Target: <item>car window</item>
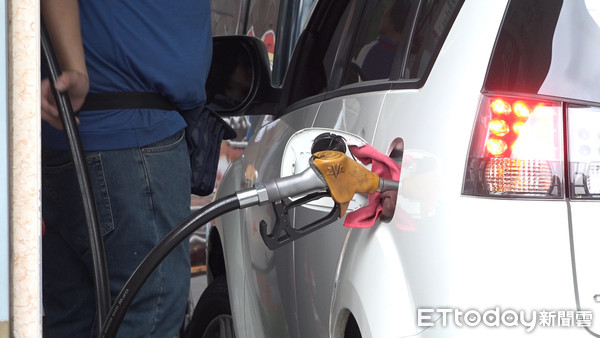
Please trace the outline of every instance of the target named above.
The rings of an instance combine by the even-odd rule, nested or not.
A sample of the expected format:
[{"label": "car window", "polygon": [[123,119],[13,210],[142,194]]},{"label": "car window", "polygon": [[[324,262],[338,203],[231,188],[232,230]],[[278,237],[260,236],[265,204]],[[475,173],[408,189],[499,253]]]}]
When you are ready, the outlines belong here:
[{"label": "car window", "polygon": [[263,41],[267,50],[272,72],[272,82],[274,86],[279,86],[287,69],[290,57],[300,34],[309,15],[312,7],[315,0],[250,0],[242,3],[247,3],[247,17],[245,21],[243,30],[245,34],[259,38]]},{"label": "car window", "polygon": [[421,79],[432,65],[453,23],[461,7],[464,0],[423,0],[419,10],[418,19],[414,35],[412,38],[410,49],[405,69],[402,73],[401,79]]},{"label": "car window", "polygon": [[[295,66],[297,68],[292,75],[287,106],[309,97],[333,91],[341,87],[360,82],[394,79],[411,79],[415,87],[422,82],[432,65],[462,5],[465,0],[389,0],[365,1],[355,0],[345,5],[341,2],[331,1],[326,3],[333,8],[312,22],[298,54]],[[346,95],[347,91],[340,91],[338,95]]]},{"label": "car window", "polygon": [[600,77],[600,31],[598,13],[600,0],[513,0],[510,4],[497,40],[484,87],[486,91],[504,91],[531,94],[539,94],[587,101],[600,102],[600,91],[597,90]]},{"label": "car window", "polygon": [[432,65],[464,1],[460,0],[380,0],[368,2],[352,45],[350,55],[343,78],[342,86],[364,81],[404,79],[419,80],[425,76],[426,72]]},{"label": "car window", "polygon": [[253,36],[260,38],[265,44],[272,67],[275,53],[276,36],[279,14],[279,10],[280,0],[249,0],[248,17],[246,25],[246,35]]},{"label": "car window", "polygon": [[329,90],[335,89],[339,82],[343,65],[339,60],[344,60],[345,48],[353,31],[353,20],[357,17],[364,4],[363,0],[352,0],[348,2],[342,1],[325,1],[317,2],[318,8],[300,38],[300,43],[294,51],[291,67],[286,74],[283,87],[284,91],[282,98],[282,107],[287,107],[296,102],[315,95],[322,94]]},{"label": "car window", "polygon": [[281,83],[285,74],[289,62],[296,44],[301,34],[304,29],[313,9],[316,4],[317,0],[294,0],[285,2],[287,8],[284,15],[292,18],[291,23],[287,25],[284,29],[289,37],[289,43],[285,44],[278,44],[276,52],[277,56],[274,65],[272,75],[274,86],[279,86]]},{"label": "car window", "polygon": [[242,7],[240,1],[211,1],[211,23],[213,36],[233,35],[240,34],[243,22],[241,22],[242,15],[241,10]]},{"label": "car window", "polygon": [[343,46],[341,44],[345,37],[348,37],[351,30],[351,22],[352,14],[357,11],[357,1],[352,1],[346,8],[341,18],[338,22],[336,28],[327,48],[323,62],[323,66],[326,71],[325,74],[327,83],[327,87],[331,88],[335,87],[335,74],[339,73],[340,64],[335,64],[336,60],[341,59],[340,53],[343,52]]},{"label": "car window", "polygon": [[419,0],[383,0],[368,2],[353,44],[351,48],[351,56],[342,85],[346,85],[360,81],[366,81],[390,78],[392,67],[396,59],[401,59],[406,51],[406,44],[401,43],[409,37],[407,30],[411,30],[411,25],[408,25],[410,9]]}]

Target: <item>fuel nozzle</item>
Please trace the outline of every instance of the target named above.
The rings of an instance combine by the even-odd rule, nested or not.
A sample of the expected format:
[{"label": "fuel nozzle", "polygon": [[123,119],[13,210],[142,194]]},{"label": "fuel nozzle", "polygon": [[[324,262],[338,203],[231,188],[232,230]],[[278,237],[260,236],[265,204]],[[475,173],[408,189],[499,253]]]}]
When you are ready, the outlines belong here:
[{"label": "fuel nozzle", "polygon": [[[355,193],[372,193],[398,189],[398,182],[381,178],[357,162],[347,157],[344,152],[333,150],[316,151],[310,159],[310,166],[301,173],[256,184],[254,188],[244,190],[237,193],[240,209],[255,205],[271,203],[274,211],[275,221],[269,232],[268,226],[264,220],[260,221],[259,230],[265,244],[272,250],[302,237],[343,217],[347,210],[349,204]],[[304,226],[291,226],[288,217],[288,212],[294,208],[313,200],[328,196],[332,197],[335,203],[330,212],[324,217]],[[301,197],[293,201],[285,200],[293,197]]]},{"label": "fuel nozzle", "polygon": [[341,152],[329,150],[314,152],[311,167],[315,167],[319,172],[325,181],[327,185],[333,200],[340,205],[340,218],[344,215],[351,200],[356,193],[369,193],[382,192],[388,190],[398,190],[398,182],[392,180],[384,179],[373,173],[357,162],[351,159]]},{"label": "fuel nozzle", "polygon": [[254,188],[244,190],[237,193],[241,209],[252,205],[278,202],[285,198],[292,198],[305,195],[319,191],[328,191],[334,201],[340,205],[340,219],[344,215],[351,200],[356,193],[372,193],[398,189],[398,182],[381,178],[357,162],[346,156],[343,152],[332,150],[325,150],[314,153],[309,167],[301,173],[256,184]]}]

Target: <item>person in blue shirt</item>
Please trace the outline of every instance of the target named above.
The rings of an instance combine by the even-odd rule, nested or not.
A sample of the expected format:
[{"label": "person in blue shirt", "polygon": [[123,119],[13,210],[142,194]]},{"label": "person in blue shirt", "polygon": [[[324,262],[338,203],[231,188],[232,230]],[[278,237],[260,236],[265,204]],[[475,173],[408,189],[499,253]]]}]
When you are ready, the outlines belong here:
[{"label": "person in blue shirt", "polygon": [[[212,47],[210,4],[209,0],[135,1],[112,0],[92,1],[62,0],[41,0],[41,10],[62,70],[55,86],[59,91],[68,93],[77,116],[78,126],[87,161],[106,252],[111,292],[113,300],[134,270],[152,248],[190,213],[190,163],[184,132],[186,124],[181,115],[173,109],[148,108],[85,110],[84,101],[89,94],[130,92],[158,94],[182,110],[186,110],[203,106],[206,99],[204,85],[210,66]],[[42,243],[44,326],[47,337],[90,337],[101,325],[95,322],[95,299],[91,259],[81,197],[58,111],[50,90],[48,79],[42,79],[42,214],[47,228]],[[175,337],[182,326],[189,293],[190,271],[187,242],[177,247],[154,272],[137,295],[119,330],[119,337]]]}]

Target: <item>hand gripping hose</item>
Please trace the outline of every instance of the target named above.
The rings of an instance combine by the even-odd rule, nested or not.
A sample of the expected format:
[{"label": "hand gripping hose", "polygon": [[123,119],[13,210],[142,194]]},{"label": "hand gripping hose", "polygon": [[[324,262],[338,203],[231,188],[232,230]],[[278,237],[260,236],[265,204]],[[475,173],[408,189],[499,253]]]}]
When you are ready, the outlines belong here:
[{"label": "hand gripping hose", "polygon": [[62,93],[55,89],[55,84],[61,72],[43,18],[41,24],[41,40],[43,57],[46,62],[51,86],[53,91],[53,95],[57,105],[66,135],[80,188],[90,243],[97,308],[96,314],[98,323],[103,323],[110,307],[110,290],[106,262],[103,240],[101,234],[93,192],[90,181],[87,164],[85,159],[81,142],[70,99],[66,93]]}]

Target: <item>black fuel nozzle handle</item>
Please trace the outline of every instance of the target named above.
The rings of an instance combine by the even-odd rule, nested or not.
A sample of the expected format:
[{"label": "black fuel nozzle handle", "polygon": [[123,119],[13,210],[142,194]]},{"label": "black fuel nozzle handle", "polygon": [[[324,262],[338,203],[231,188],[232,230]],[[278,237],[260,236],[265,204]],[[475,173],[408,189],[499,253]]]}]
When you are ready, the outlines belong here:
[{"label": "black fuel nozzle handle", "polygon": [[332,209],[327,215],[320,219],[298,228],[295,228],[290,225],[288,212],[292,209],[308,202],[308,201],[331,196],[326,192],[320,192],[311,194],[301,199],[286,204],[283,200],[272,204],[275,215],[275,222],[271,231],[272,232],[268,232],[268,224],[263,220],[260,221],[259,228],[261,236],[266,245],[270,250],[274,250],[282,246],[305,236],[319,229],[336,221],[339,217],[340,208],[339,204],[335,203]]},{"label": "black fuel nozzle handle", "polygon": [[[236,192],[241,209],[255,205],[263,205],[271,202],[275,216],[275,222],[272,229],[268,233],[268,226],[264,219],[260,221],[259,227],[261,236],[264,242],[270,250],[274,250],[288,243],[303,237],[316,230],[330,224],[339,218],[340,212],[340,205],[335,203],[331,211],[323,218],[299,228],[292,227],[289,221],[289,211],[296,207],[317,199],[331,196],[327,189],[327,185],[314,167],[309,167],[302,173],[261,183],[257,183],[255,187]],[[289,199],[303,195],[307,195],[294,201]]]}]

